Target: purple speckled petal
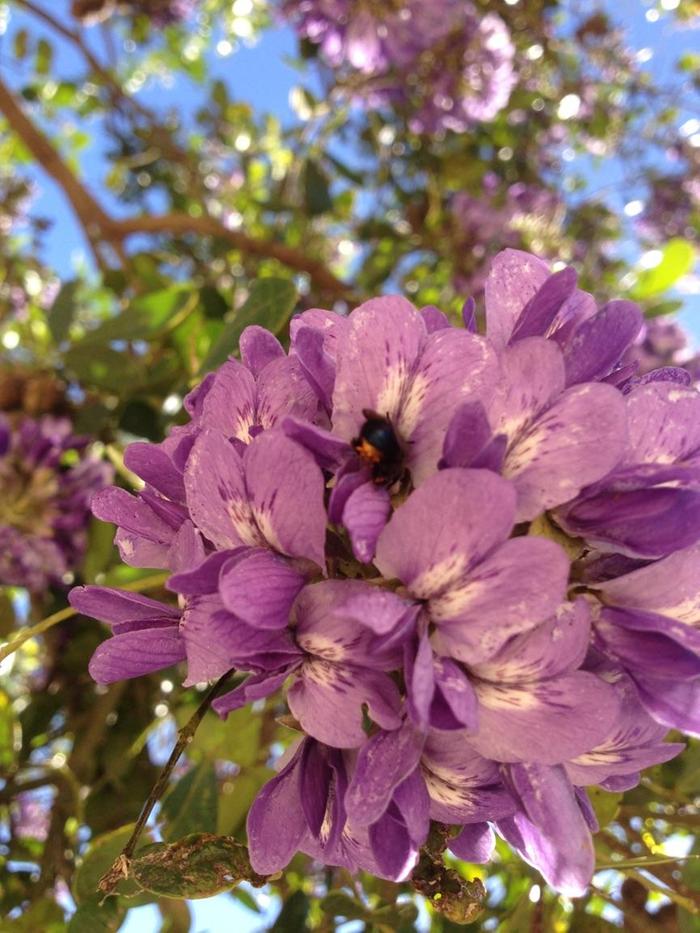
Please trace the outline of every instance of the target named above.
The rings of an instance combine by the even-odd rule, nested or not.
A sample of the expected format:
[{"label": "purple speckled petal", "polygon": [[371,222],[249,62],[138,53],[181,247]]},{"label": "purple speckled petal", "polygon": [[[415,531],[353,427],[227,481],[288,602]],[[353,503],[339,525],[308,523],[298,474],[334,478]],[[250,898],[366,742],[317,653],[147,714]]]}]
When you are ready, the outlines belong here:
[{"label": "purple speckled petal", "polygon": [[532,255],[522,251],[507,249],[498,254],[492,262],[485,286],[487,336],[497,346],[503,346],[509,341],[517,320],[525,305],[537,292],[549,276],[549,271],[546,264]]},{"label": "purple speckled petal", "polygon": [[377,732],[360,749],[345,800],[349,820],[359,826],[367,826],[377,821],[386,810],[396,787],[414,771],[419,762],[424,741],[422,734],[409,723],[405,723],[399,730]]},{"label": "purple speckled petal", "polygon": [[415,485],[419,485],[435,472],[442,455],[445,433],[458,406],[465,401],[486,398],[493,390],[498,378],[495,353],[484,339],[466,331],[452,328],[438,331],[426,337],[413,377],[407,382],[401,401],[400,411],[395,423],[399,436],[406,445],[406,460]]},{"label": "purple speckled petal", "polygon": [[222,434],[212,428],[201,432],[191,451],[185,475],[185,483],[188,506],[193,522],[217,548],[229,548],[241,545],[256,546],[266,544],[255,522],[249,502],[244,477],[243,462],[236,450]]},{"label": "purple speckled petal", "polygon": [[445,435],[442,457],[440,464],[441,468],[458,467],[469,468],[473,463],[476,457],[481,453],[492,438],[492,430],[485,410],[481,402],[475,401],[470,401],[462,404],[453,415]]},{"label": "purple speckled petal", "polygon": [[505,539],[512,526],[516,493],[511,484],[489,471],[448,469],[431,477],[397,509],[379,539],[375,563],[385,577],[402,579],[416,598],[426,598],[441,593],[461,580],[471,565]]},{"label": "purple speckled petal", "polygon": [[510,341],[514,342],[529,337],[537,336],[546,334],[561,309],[574,293],[577,281],[577,276],[574,268],[568,267],[549,276],[523,308],[512,331]]},{"label": "purple speckled petal", "polygon": [[215,429],[226,437],[235,437],[247,444],[249,438],[249,430],[256,422],[256,400],[257,394],[254,376],[243,364],[234,359],[230,359],[217,370],[214,381],[202,403],[201,423],[203,427]]},{"label": "purple speckled petal", "polygon": [[257,398],[256,421],[261,428],[268,430],[278,424],[288,415],[312,421],[318,416],[318,400],[316,394],[307,379],[298,360],[293,357],[284,357],[270,363],[259,376],[257,386]]},{"label": "purple speckled petal", "polygon": [[430,711],[435,691],[433,651],[426,630],[405,645],[404,662],[404,679],[406,684],[407,702],[409,714],[413,722],[421,729],[427,730],[430,720]]},{"label": "purple speckled petal", "polygon": [[280,671],[250,675],[245,681],[233,690],[219,696],[212,702],[212,708],[223,718],[236,709],[242,708],[257,700],[266,698],[281,688],[291,672],[287,667]]},{"label": "purple speckled petal", "polygon": [[522,855],[541,872],[547,882],[562,894],[573,897],[584,895],[593,875],[595,860],[592,838],[570,782],[562,766],[549,767],[537,764],[521,764],[510,767],[510,780],[523,805],[524,813],[515,815],[514,822],[523,845]]},{"label": "purple speckled petal", "polygon": [[553,541],[528,536],[508,540],[460,581],[456,581],[430,600],[430,616],[438,626],[436,642],[441,652],[468,663],[475,663],[493,655],[511,636],[533,628],[553,614],[564,599],[569,571],[569,561],[563,549]]},{"label": "purple speckled petal", "polygon": [[112,588],[92,585],[73,588],[69,595],[69,602],[78,612],[111,625],[117,625],[134,622],[146,626],[155,620],[168,620],[173,624],[178,624],[181,613],[178,607],[171,606],[137,593],[132,593]]},{"label": "purple speckled petal", "polygon": [[184,501],[185,495],[182,473],[177,469],[170,456],[158,445],[146,443],[132,443],[126,449],[124,455],[124,462],[127,467],[164,496],[178,502]]},{"label": "purple speckled petal", "polygon": [[517,521],[531,520],[543,511],[565,502],[577,494],[583,487],[600,479],[617,465],[623,454],[626,436],[625,408],[622,395],[611,386],[591,383],[568,389],[546,413],[535,420],[534,424],[513,444],[506,457],[503,474],[514,482],[518,493]]},{"label": "purple speckled petal", "polygon": [[681,680],[700,678],[700,632],[675,622],[678,629],[690,629],[690,647],[684,647],[680,640],[669,638],[664,633],[625,628],[616,622],[627,614],[620,610],[606,609],[596,625],[596,635],[604,647],[605,653],[614,657],[627,669],[640,676],[647,674]]},{"label": "purple speckled petal", "polygon": [[366,704],[370,718],[384,729],[397,729],[401,724],[401,699],[398,689],[388,674],[315,658],[303,664],[300,677],[289,690],[287,699],[290,710],[300,723],[305,732],[322,742],[337,748],[355,748],[363,745],[367,738],[363,728],[362,706]]},{"label": "purple speckled petal", "polygon": [[243,557],[222,571],[219,589],[223,603],[229,611],[250,626],[266,629],[281,629],[288,625],[292,603],[306,582],[304,575],[293,568],[288,561],[265,549],[252,549]]},{"label": "purple speckled petal", "polygon": [[335,362],[325,351],[325,339],[322,331],[312,327],[302,326],[296,331],[294,343],[295,354],[304,373],[317,398],[327,411],[331,411],[333,391],[335,382]]},{"label": "purple speckled petal", "polygon": [[562,353],[554,343],[541,337],[531,337],[516,343],[502,351],[499,362],[501,375],[497,389],[488,406],[489,417],[494,433],[504,433],[512,440],[531,424],[535,417],[548,409],[564,390],[564,365]]},{"label": "purple speckled petal", "polygon": [[305,558],[325,569],[325,548],[326,514],[324,506],[324,478],[310,453],[279,431],[262,433],[247,449],[243,458],[247,489],[254,518],[266,544],[281,553],[291,557]]},{"label": "purple speckled petal", "polygon": [[459,859],[475,864],[487,864],[491,860],[495,847],[495,833],[488,823],[484,822],[465,825],[460,833],[448,841],[448,848]]},{"label": "purple speckled petal", "polygon": [[266,875],[275,873],[285,868],[299,847],[307,827],[303,809],[300,804],[304,791],[301,782],[301,755],[299,750],[294,757],[278,775],[270,780],[261,790],[252,805],[247,818],[247,835],[251,863],[255,871]]},{"label": "purple speckled petal", "polygon": [[443,312],[433,305],[429,305],[420,309],[419,313],[425,324],[427,333],[432,333],[436,331],[449,328],[452,326],[449,319]]},{"label": "purple speckled petal", "polygon": [[169,546],[173,539],[175,528],[161,517],[139,496],[133,496],[118,487],[110,487],[97,493],[93,498],[91,505],[93,514],[102,521],[111,522],[130,535],[143,538],[147,541],[161,545]]},{"label": "purple speckled petal", "polygon": [[[682,681],[665,677],[653,677],[635,678],[640,699],[647,712],[657,721],[668,727],[680,730],[696,737],[700,737],[700,680]],[[669,754],[669,759],[674,754]]]},{"label": "purple speckled petal", "polygon": [[598,380],[608,375],[618,363],[639,332],[642,324],[642,313],[638,306],[632,302],[622,300],[609,302],[594,316],[583,322],[574,333],[564,349],[567,385]]},{"label": "purple speckled petal", "polygon": [[700,449],[700,393],[693,389],[666,382],[654,382],[636,388],[627,395],[626,403],[629,439],[624,460],[625,464],[648,463],[669,463],[686,460]]},{"label": "purple speckled petal", "polygon": [[98,646],[89,663],[89,672],[96,682],[106,684],[129,678],[140,676],[168,667],[185,659],[185,643],[175,626],[140,629],[111,637]]},{"label": "purple speckled petal", "polygon": [[409,832],[404,822],[399,815],[392,812],[393,808],[383,814],[376,823],[369,827],[369,840],[374,856],[382,874],[387,877],[399,880],[407,876],[415,863],[417,848],[412,842]]},{"label": "purple speckled petal", "polygon": [[322,469],[336,470],[353,455],[352,449],[348,443],[325,429],[310,424],[295,418],[288,416],[281,423],[282,429],[287,436],[312,453],[316,461]]},{"label": "purple speckled petal", "polygon": [[584,598],[579,598],[573,603],[565,603],[546,621],[534,628],[510,639],[496,654],[486,661],[470,665],[470,669],[477,678],[494,683],[524,682],[553,677],[578,668],[584,661],[590,642],[590,611]]},{"label": "purple speckled petal", "polygon": [[357,435],[364,421],[363,409],[371,409],[395,421],[426,336],[425,325],[414,307],[403,298],[396,296],[372,299],[358,308],[350,316],[350,328],[338,350],[336,379],[333,400],[333,429],[338,436],[348,441]]},{"label": "purple speckled petal", "polygon": [[474,683],[479,702],[479,731],[470,740],[475,749],[486,757],[502,762],[535,761],[545,764],[553,764],[583,753],[602,741],[608,733],[619,710],[618,698],[612,687],[593,674],[579,671],[549,679],[522,684]]},{"label": "purple speckled petal", "polygon": [[437,729],[463,729],[467,727],[471,731],[476,731],[478,726],[478,700],[471,682],[460,666],[448,658],[435,658],[434,669],[434,676],[436,687],[436,696],[430,712],[432,726]]},{"label": "purple speckled petal", "polygon": [[373,559],[378,538],[385,526],[391,510],[391,503],[388,490],[370,481],[366,481],[355,488],[348,497],[342,512],[342,521],[349,534],[354,555],[361,563],[370,563]]},{"label": "purple speckled petal", "polygon": [[265,367],[273,360],[285,357],[284,351],[278,340],[270,331],[258,325],[250,325],[242,331],[239,341],[239,347],[242,363],[257,378]]}]

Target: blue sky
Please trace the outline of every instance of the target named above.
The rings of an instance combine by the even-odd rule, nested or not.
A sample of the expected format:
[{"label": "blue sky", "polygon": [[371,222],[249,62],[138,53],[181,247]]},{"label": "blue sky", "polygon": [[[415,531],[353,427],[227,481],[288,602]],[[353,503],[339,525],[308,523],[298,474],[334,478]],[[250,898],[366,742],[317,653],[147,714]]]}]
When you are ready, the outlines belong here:
[{"label": "blue sky", "polygon": [[[211,59],[214,76],[225,81],[234,96],[250,102],[256,109],[274,112],[286,121],[293,117],[288,101],[289,89],[300,81],[299,75],[284,59],[295,55],[296,41],[288,29],[274,29],[266,32],[259,43],[251,48],[243,47],[231,57]],[[670,81],[678,53],[692,44],[693,34],[674,31],[671,17],[663,16],[656,22],[647,18],[648,5],[641,0],[608,0],[607,5],[615,18],[628,28],[632,45],[639,49],[650,49],[653,54],[647,66],[661,82]],[[55,227],[48,238],[45,260],[64,276],[70,276],[75,263],[86,255],[82,233],[60,191],[45,176],[37,175],[40,191],[35,210],[55,220]],[[267,927],[275,911],[274,902],[269,903],[263,916],[255,916],[226,894],[193,903],[193,933],[219,933],[222,929],[245,933]],[[625,166],[613,160],[588,169],[591,189],[613,184],[619,210],[637,195],[634,185],[626,182]],[[146,87],[140,98],[156,108],[178,101],[190,111],[204,93],[187,81],[181,80],[168,93],[159,87]],[[122,933],[156,933],[161,923],[155,907],[141,907],[130,911]],[[83,169],[88,178],[98,178],[104,166],[100,151],[102,141],[97,134],[96,141],[85,154]],[[700,298],[687,299],[684,323],[700,339]],[[72,71],[72,49],[58,44],[56,71],[63,75]],[[70,0],[39,0],[55,15],[67,15]],[[2,57],[0,44],[0,65],[4,79],[15,85],[21,78]],[[9,34],[28,20],[14,12]],[[116,212],[121,206],[108,197],[107,205]],[[33,20],[32,31],[39,32]]]}]

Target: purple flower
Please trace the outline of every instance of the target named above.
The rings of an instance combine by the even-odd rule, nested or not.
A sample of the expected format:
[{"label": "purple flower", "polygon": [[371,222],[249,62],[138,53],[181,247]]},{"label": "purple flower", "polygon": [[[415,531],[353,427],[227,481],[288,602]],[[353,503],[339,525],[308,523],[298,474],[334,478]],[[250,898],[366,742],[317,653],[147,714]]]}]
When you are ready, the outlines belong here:
[{"label": "purple flower", "polygon": [[605,478],[585,489],[556,513],[556,520],[567,533],[583,538],[590,544],[606,552],[613,551],[639,558],[660,558],[698,541],[700,537],[700,395],[692,388],[662,381],[638,385],[625,398],[627,435],[623,456],[616,468]]},{"label": "purple flower", "polygon": [[639,701],[652,717],[664,725],[700,735],[700,546],[695,545],[675,552],[665,558],[598,585],[598,594],[602,604],[597,613],[596,633],[603,651],[628,672],[637,690]]},{"label": "purple flower", "polygon": [[371,106],[392,104],[407,113],[411,128],[417,132],[438,133],[448,129],[462,133],[472,123],[492,120],[507,103],[516,80],[513,68],[515,50],[505,23],[494,13],[481,15],[473,5],[462,0],[432,0],[428,3],[411,0],[405,4],[380,6],[371,10],[357,0],[282,0],[281,11],[296,27],[299,34],[318,46],[323,60],[336,71],[340,85],[347,81],[354,99]]},{"label": "purple flower", "polygon": [[0,584],[25,587],[38,592],[52,585],[60,585],[64,576],[77,570],[85,549],[91,499],[111,478],[111,468],[90,453],[87,439],[74,435],[68,419],[45,416],[38,419],[25,418],[15,423],[0,416],[0,576]]},{"label": "purple flower", "polygon": [[410,608],[394,594],[380,591],[358,581],[329,580],[303,588],[292,609],[296,655],[281,669],[250,678],[232,692],[217,699],[213,705],[219,713],[225,714],[257,698],[274,693],[289,675],[294,675],[294,681],[288,690],[287,699],[290,710],[306,733],[318,740],[337,748],[350,748],[362,746],[366,739],[363,723],[363,705],[370,719],[386,730],[400,727],[401,696],[388,673],[399,666],[401,655],[394,650],[383,650],[379,638],[363,622],[368,616],[375,627],[395,626]]},{"label": "purple flower", "polygon": [[233,669],[247,675],[213,705],[220,714],[269,698],[286,703],[302,738],[250,808],[248,835],[253,866],[263,874],[278,872],[300,851],[327,864],[399,881],[413,870],[433,819],[456,828],[448,844],[456,857],[488,862],[498,832],[557,889],[573,897],[584,892],[593,872],[595,817],[584,788],[593,783],[617,791],[636,785],[642,769],[675,756],[682,746],[663,742],[669,726],[700,733],[700,396],[667,370],[640,377],[622,359],[639,331],[640,312],[628,302],[612,302],[601,309],[577,285],[572,269],[554,273],[533,257],[510,250],[496,258],[486,289],[487,338],[475,334],[474,303],[466,305],[462,329],[433,306],[417,310],[398,296],[371,300],[344,317],[313,308],[292,321],[290,354],[261,327],[243,332],[240,363],[230,359],[185,399],[191,421],[158,445],[132,444],[124,459],[146,484],[136,497],[114,488],[96,500],[96,514],[118,521],[117,541],[128,563],[168,568],[178,606],[98,586],[74,590],[72,604],[113,627],[91,661],[91,674],[104,683],[186,662],[185,685],[212,680]]}]

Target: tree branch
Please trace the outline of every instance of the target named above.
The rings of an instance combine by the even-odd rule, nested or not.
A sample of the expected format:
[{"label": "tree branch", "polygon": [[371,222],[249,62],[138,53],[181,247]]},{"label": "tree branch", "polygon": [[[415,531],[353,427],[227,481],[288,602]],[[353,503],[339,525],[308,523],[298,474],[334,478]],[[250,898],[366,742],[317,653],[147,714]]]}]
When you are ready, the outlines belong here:
[{"label": "tree branch", "polygon": [[272,240],[255,239],[240,231],[230,229],[217,219],[209,216],[194,217],[183,213],[171,213],[160,215],[147,215],[119,220],[112,219],[108,220],[108,233],[120,239],[137,234],[161,234],[174,236],[192,234],[216,237],[226,241],[234,248],[252,256],[275,259],[291,269],[308,275],[318,288],[338,296],[349,295],[349,286],[334,275],[323,262],[309,258],[294,248]]},{"label": "tree branch", "polygon": [[232,247],[251,256],[276,259],[289,268],[308,275],[318,289],[338,297],[349,297],[349,287],[330,272],[323,262],[308,257],[299,251],[276,241],[253,238],[239,231],[230,230],[217,219],[210,217],[192,217],[188,214],[176,213],[152,216],[146,215],[121,220],[110,217],[74,174],[45,135],[27,116],[14,98],[9,88],[0,79],[0,110],[37,161],[63,190],[77,216],[94,251],[100,239],[109,243],[118,251],[122,248],[124,239],[136,234],[162,234],[174,236],[192,234],[217,237],[230,243]]}]

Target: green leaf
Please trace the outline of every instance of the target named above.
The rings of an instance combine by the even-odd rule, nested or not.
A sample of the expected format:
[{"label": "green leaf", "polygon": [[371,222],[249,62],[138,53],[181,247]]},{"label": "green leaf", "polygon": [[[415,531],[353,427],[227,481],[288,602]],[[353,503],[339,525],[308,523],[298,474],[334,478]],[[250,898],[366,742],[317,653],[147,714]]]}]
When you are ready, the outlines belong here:
[{"label": "green leaf", "polygon": [[274,774],[273,770],[265,766],[259,766],[251,768],[247,768],[230,782],[225,783],[219,798],[218,807],[218,832],[234,834],[242,823],[253,801],[262,787]]},{"label": "green leaf", "polygon": [[64,358],[65,365],[82,383],[119,394],[130,392],[144,381],[145,362],[106,346],[99,346],[87,340],[83,340],[69,348]]},{"label": "green leaf", "polygon": [[69,933],[116,933],[122,924],[126,910],[117,898],[108,898],[104,903],[100,905],[100,897],[96,896],[79,905],[77,910],[71,918],[67,929]]},{"label": "green leaf", "polygon": [[213,760],[222,758],[233,761],[242,767],[253,765],[257,762],[259,755],[259,740],[262,723],[261,716],[248,707],[231,712],[223,723],[213,712],[207,715],[198,730],[196,749],[208,758]]},{"label": "green leaf", "polygon": [[106,569],[114,552],[114,527],[110,524],[92,518],[88,530],[88,542],[82,567],[82,575],[86,583],[94,583],[98,575]]},{"label": "green leaf", "polygon": [[50,309],[47,313],[47,321],[49,329],[55,343],[59,344],[68,337],[68,332],[76,310],[76,296],[78,289],[78,281],[68,281],[62,285]]},{"label": "green leaf", "polygon": [[622,794],[609,792],[599,787],[595,786],[588,788],[588,795],[601,828],[602,829],[615,819],[622,799]]},{"label": "green leaf", "polygon": [[292,282],[286,279],[270,277],[256,280],[251,286],[248,298],[242,306],[226,324],[215,344],[211,347],[201,368],[202,373],[212,370],[224,363],[229,356],[237,351],[240,335],[247,326],[257,324],[269,330],[274,334],[278,334],[286,327],[297,300],[297,292]]},{"label": "green leaf", "polygon": [[307,928],[306,922],[310,907],[309,897],[302,890],[297,890],[285,901],[280,912],[273,926],[269,928],[269,933],[299,933]]},{"label": "green leaf", "polygon": [[257,886],[264,884],[266,879],[254,872],[250,864],[246,847],[232,838],[205,833],[190,835],[172,844],[155,844],[132,862],[130,868],[130,876],[144,889],[158,896],[191,899],[205,898],[230,889],[245,880]]},{"label": "green leaf", "polygon": [[53,933],[62,933],[66,929],[63,911],[59,905],[44,896],[33,903],[19,916],[13,919],[4,919],[0,928],[6,933]]},{"label": "green leaf", "polygon": [[205,761],[193,768],[175,784],[163,799],[161,811],[166,823],[162,837],[167,841],[174,841],[196,831],[211,833],[215,833],[217,829],[218,805],[218,787],[215,769],[213,763]]},{"label": "green leaf", "polygon": [[330,194],[328,177],[319,164],[314,159],[308,159],[305,164],[303,173],[304,200],[306,215],[311,216],[317,216],[331,210],[333,204]]},{"label": "green leaf", "polygon": [[166,325],[170,324],[183,309],[192,296],[190,290],[181,286],[158,290],[136,297],[124,311],[106,320],[98,327],[87,334],[80,344],[106,344],[116,340],[124,340],[128,341],[152,339],[160,333]]},{"label": "green leaf", "polygon": [[21,28],[15,33],[13,41],[13,55],[20,60],[25,58],[28,52],[29,44],[29,35],[26,28]]},{"label": "green leaf", "polygon": [[654,297],[670,289],[678,280],[692,269],[695,259],[695,249],[689,241],[681,238],[676,238],[669,241],[662,251],[662,257],[660,261],[655,267],[642,271],[639,275],[631,294],[634,299],[640,300]]},{"label": "green leaf", "polygon": [[53,49],[50,43],[45,38],[40,38],[37,44],[37,49],[35,69],[38,75],[47,75],[50,73],[53,60]]},{"label": "green leaf", "polygon": [[342,891],[331,891],[320,903],[321,910],[333,917],[343,917],[348,920],[352,920],[356,919],[361,920],[367,918],[368,912],[365,906],[355,898]]}]

